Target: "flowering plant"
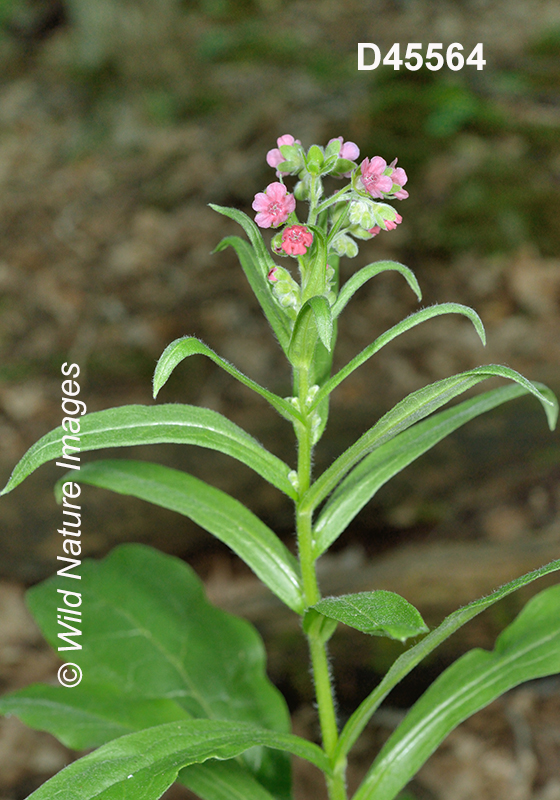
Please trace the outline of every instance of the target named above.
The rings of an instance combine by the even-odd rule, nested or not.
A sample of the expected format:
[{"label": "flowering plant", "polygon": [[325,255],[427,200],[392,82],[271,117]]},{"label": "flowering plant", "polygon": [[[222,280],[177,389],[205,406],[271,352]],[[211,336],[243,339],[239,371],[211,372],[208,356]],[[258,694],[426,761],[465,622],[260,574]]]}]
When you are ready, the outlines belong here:
[{"label": "flowering plant", "polygon": [[[423,308],[387,330],[333,375],[332,362],[339,316],[361,285],[387,269],[399,273],[420,299],[420,288],[412,271],[400,263],[382,260],[361,268],[339,289],[339,256],[356,256],[359,242],[395,228],[403,219],[388,201],[407,198],[405,170],[377,156],[359,161],[359,147],[340,138],[305,150],[299,141],[285,134],[266,157],[277,178],[254,197],[255,222],[238,210],[212,206],[241,225],[249,240],[229,235],[216,248],[232,247],[293,372],[293,393],[284,399],[255,382],[192,335],[171,342],[162,355],[154,373],[154,398],[183,359],[200,353],[262,397],[294,428],[298,462],[293,469],[217,411],[186,405],[124,406],[81,417],[80,449],[164,442],[193,444],[218,450],[248,465],[294,502],[297,558],[269,527],[231,496],[186,473],[160,465],[132,460],[91,461],[59,481],[58,493],[67,508],[85,483],[137,497],[186,515],[230,546],[282,602],[299,616],[309,649],[321,734],[320,745],[291,734],[285,701],[266,677],[263,645],[250,624],[210,606],[194,573],[184,563],[141,545],[122,545],[101,562],[85,561],[82,566],[85,645],[76,645],[84,678],[75,688],[36,684],[1,699],[0,712],[16,714],[33,727],[52,732],[72,749],[98,749],[70,765],[31,795],[36,800],[124,800],[155,800],[177,779],[205,800],[288,800],[291,796],[289,754],[306,759],[323,771],[331,800],[347,800],[346,761],[354,744],[385,697],[418,663],[461,626],[505,595],[560,567],[560,559],[523,576],[460,609],[430,632],[418,611],[400,595],[380,590],[322,598],[316,571],[317,562],[382,485],[457,428],[496,406],[530,392],[540,401],[553,429],[558,406],[550,390],[501,365],[484,365],[444,379],[413,392],[386,413],[314,480],[311,456],[327,425],[331,392],[392,339],[439,315],[457,313],[469,319],[484,344],[484,325],[473,309],[451,302]],[[393,800],[452,728],[516,684],[560,671],[560,585],[538,593],[499,638],[492,653],[474,648],[444,671],[418,700],[376,756],[354,800]],[[344,724],[337,719],[334,682],[327,655],[328,642],[341,623],[371,635],[412,642]],[[57,593],[65,593],[61,572],[29,592],[29,605],[53,647],[63,638],[57,626]],[[43,462],[65,455],[65,428],[48,433],[23,456],[4,491],[10,491]],[[483,380],[499,376],[512,382],[441,410],[443,406]],[[327,176],[348,182],[325,196]],[[275,257],[293,258],[298,271],[275,264]],[[268,247],[258,228],[279,229]],[[296,216],[297,200],[309,204],[305,221]],[[292,192],[283,181],[296,177]]]}]

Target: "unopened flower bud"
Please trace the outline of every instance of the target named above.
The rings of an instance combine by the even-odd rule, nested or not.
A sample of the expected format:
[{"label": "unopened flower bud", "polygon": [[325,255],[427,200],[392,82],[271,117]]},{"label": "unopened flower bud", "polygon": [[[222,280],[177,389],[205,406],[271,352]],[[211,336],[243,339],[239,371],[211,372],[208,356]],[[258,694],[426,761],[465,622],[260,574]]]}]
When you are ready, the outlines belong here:
[{"label": "unopened flower bud", "polygon": [[343,233],[338,235],[334,240],[331,246],[338,255],[353,258],[358,254],[358,247],[355,241],[349,236]]},{"label": "unopened flower bud", "polygon": [[360,199],[350,203],[349,212],[349,218],[351,222],[356,225],[360,225],[363,229],[368,229],[376,223],[376,217],[374,208],[372,203],[366,199]]}]

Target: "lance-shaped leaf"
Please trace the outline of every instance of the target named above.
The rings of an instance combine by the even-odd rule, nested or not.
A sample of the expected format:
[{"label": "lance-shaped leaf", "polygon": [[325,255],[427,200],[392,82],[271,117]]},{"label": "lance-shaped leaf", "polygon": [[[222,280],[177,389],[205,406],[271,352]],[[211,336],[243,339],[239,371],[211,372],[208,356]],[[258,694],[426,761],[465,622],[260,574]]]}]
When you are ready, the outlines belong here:
[{"label": "lance-shaped leaf", "polygon": [[[180,771],[178,778],[178,782],[183,784],[203,800],[278,800],[281,796],[277,788],[273,795],[258,782],[247,769],[235,760],[220,761],[213,759],[203,764],[194,764]],[[286,796],[291,799],[291,793]]]},{"label": "lance-shaped leaf", "polygon": [[[15,713],[28,724],[56,735],[64,744],[75,749],[95,747],[121,735],[170,721],[194,717],[237,719],[287,734],[290,729],[289,713],[281,695],[265,676],[265,651],[259,635],[249,623],[212,606],[205,597],[203,586],[191,568],[180,560],[143,545],[131,544],[117,547],[102,561],[85,560],[80,567],[81,580],[74,589],[82,591],[87,613],[83,618],[87,644],[75,656],[85,675],[80,685],[71,689],[56,686],[34,685],[0,700],[0,713]],[[234,770],[237,784],[244,781],[248,797],[260,800],[254,774],[282,798],[289,796],[290,770],[285,756],[277,752],[251,753],[250,763]],[[26,599],[47,640],[56,648],[61,630],[57,617],[66,596],[58,590],[68,590],[68,580],[56,575],[29,591]],[[209,786],[223,781],[214,777],[213,762],[200,767]],[[215,800],[216,795],[208,787],[203,800]]]},{"label": "lance-shaped leaf", "polygon": [[330,309],[327,299],[323,296],[315,296],[306,301],[299,312],[295,322],[288,353],[289,360],[296,366],[309,366],[312,361],[317,341],[317,333],[320,340],[328,351],[332,350],[333,323]]},{"label": "lance-shaped leaf", "polygon": [[387,413],[336,460],[319,478],[308,491],[303,500],[304,509],[314,508],[327,496],[354,465],[375,448],[380,446],[456,397],[487,378],[502,377],[516,382],[539,399],[546,413],[550,428],[553,429],[557,419],[558,405],[555,399],[551,399],[551,393],[543,394],[538,387],[512,369],[498,365],[484,365],[436,382],[412,393],[402,400]]},{"label": "lance-shaped leaf", "polygon": [[393,664],[382,680],[352,715],[342,730],[334,760],[343,761],[374,713],[392,689],[428,655],[462,626],[499,600],[535,580],[556,571],[560,570],[560,558],[505,584],[487,596],[480,598],[450,614],[441,624],[417,644],[405,651]]},{"label": "lance-shaped leaf", "polygon": [[407,267],[397,262],[387,260],[373,263],[361,269],[353,275],[343,286],[332,308],[333,317],[337,318],[340,314],[356,291],[365,283],[373,277],[385,271],[397,271],[403,276],[420,301],[422,297],[422,293],[417,280],[413,272]]},{"label": "lance-shaped leaf", "polygon": [[327,264],[327,240],[324,232],[319,226],[313,225],[308,225],[307,227],[312,231],[314,236],[313,247],[305,268],[302,291],[302,298],[304,302],[315,296],[324,296],[327,291],[326,264]]},{"label": "lance-shaped leaf", "polygon": [[153,379],[153,396],[156,397],[160,390],[165,384],[176,366],[189,356],[200,354],[206,356],[240,382],[267,400],[274,409],[289,421],[300,418],[294,407],[282,398],[271,392],[246,376],[230,363],[216,354],[212,349],[195,337],[186,336],[173,341],[168,345],[162,354],[157,364]]},{"label": "lance-shaped leaf", "polygon": [[[385,483],[455,430],[474,418],[510,400],[529,393],[525,387],[515,384],[489,391],[436,414],[424,421],[416,424],[376,449],[359,463],[338,486],[322,510],[314,528],[314,552],[317,557],[325,552],[366,504]],[[542,394],[554,402],[555,398],[552,392],[543,384],[535,384]]]},{"label": "lance-shaped leaf", "polygon": [[208,205],[217,212],[237,222],[245,231],[254,249],[258,265],[261,270],[261,274],[266,277],[269,271],[274,265],[272,258],[266,246],[260,231],[258,227],[253,220],[244,213],[235,208],[224,207],[213,204]]},{"label": "lance-shaped leaf", "polygon": [[216,411],[191,405],[166,404],[157,406],[130,405],[87,414],[81,418],[79,435],[76,440],[60,427],[46,434],[30,448],[17,465],[3,493],[11,491],[31,473],[46,461],[63,458],[63,447],[77,445],[82,452],[110,447],[166,443],[175,443],[197,445],[222,452],[248,465],[269,482],[294,499],[297,495],[288,478],[290,467],[269,452],[244,430]]},{"label": "lance-shaped leaf", "polygon": [[462,314],[470,319],[483,343],[485,345],[485,336],[483,324],[478,315],[472,308],[456,303],[443,303],[426,308],[411,315],[384,333],[362,351],[328,381],[323,386],[315,399],[315,406],[328,395],[348,376],[383,347],[398,336],[419,324],[440,315],[455,313]]},{"label": "lance-shaped leaf", "polygon": [[493,652],[477,649],[468,652],[440,675],[417,702],[383,747],[355,796],[355,800],[392,800],[451,731],[463,721],[507,691],[523,682],[560,672],[560,585],[545,590],[529,601],[514,622],[506,628],[498,638]]},{"label": "lance-shaped leaf", "polygon": [[297,736],[269,731],[239,722],[202,720],[190,720],[157,726],[116,739],[67,767],[33,793],[28,800],[98,800],[157,800],[176,779],[181,768],[193,764],[199,764],[214,758],[221,760],[234,758],[257,744],[288,752],[308,760],[326,773],[330,773],[330,765],[324,752],[316,745]]},{"label": "lance-shaped leaf", "polygon": [[260,305],[282,348],[286,353],[291,333],[289,319],[279,306],[273,296],[267,276],[270,262],[261,267],[256,257],[255,252],[247,242],[236,236],[230,236],[223,239],[216,248],[214,252],[220,252],[230,245],[234,249],[250,285]]},{"label": "lance-shaped leaf", "polygon": [[325,598],[311,607],[326,617],[345,624],[360,631],[371,635],[384,636],[404,642],[408,638],[426,633],[428,629],[417,609],[396,593],[384,590],[369,591],[334,597]]},{"label": "lance-shaped leaf", "polygon": [[79,472],[72,476],[72,480],[112,490],[118,493],[136,497],[187,516],[226,544],[249,565],[260,579],[284,602],[299,614],[303,609],[301,582],[298,562],[272,530],[242,504],[224,492],[184,472],[156,464],[123,459],[119,460],[103,460],[83,465]]}]

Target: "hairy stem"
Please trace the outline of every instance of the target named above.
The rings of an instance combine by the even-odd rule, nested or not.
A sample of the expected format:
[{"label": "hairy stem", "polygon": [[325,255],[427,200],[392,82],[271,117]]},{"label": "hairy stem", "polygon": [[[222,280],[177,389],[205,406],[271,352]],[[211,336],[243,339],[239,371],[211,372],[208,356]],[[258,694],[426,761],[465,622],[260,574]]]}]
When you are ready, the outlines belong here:
[{"label": "hairy stem", "polygon": [[[308,639],[323,747],[329,758],[334,759],[339,737],[336,719],[334,689],[331,679],[325,642],[317,635],[310,633]],[[306,493],[311,483],[312,453],[312,436],[311,419],[306,409],[309,386],[309,372],[304,368],[300,368],[295,376],[295,383],[303,419],[302,423],[294,423],[298,442],[298,478],[300,499]],[[312,511],[301,509],[301,499],[296,502],[296,523],[299,557],[302,575],[305,602],[306,606],[312,606],[321,599],[316,573],[312,534]],[[339,766],[338,771],[327,781],[330,800],[347,800],[344,770]]]}]

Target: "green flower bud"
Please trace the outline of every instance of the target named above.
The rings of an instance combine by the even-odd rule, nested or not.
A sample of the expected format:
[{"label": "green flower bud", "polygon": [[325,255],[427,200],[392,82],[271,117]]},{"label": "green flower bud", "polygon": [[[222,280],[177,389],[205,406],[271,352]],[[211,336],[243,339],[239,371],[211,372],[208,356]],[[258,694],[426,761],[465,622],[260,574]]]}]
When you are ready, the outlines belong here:
[{"label": "green flower bud", "polygon": [[353,259],[358,253],[358,247],[355,241],[346,234],[342,233],[337,236],[331,246],[336,253],[340,256],[346,256]]}]

